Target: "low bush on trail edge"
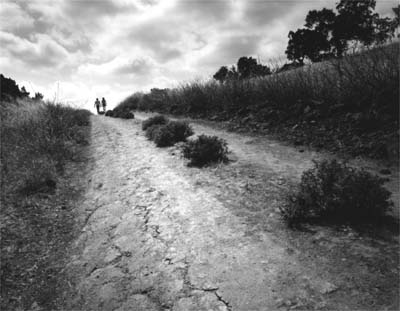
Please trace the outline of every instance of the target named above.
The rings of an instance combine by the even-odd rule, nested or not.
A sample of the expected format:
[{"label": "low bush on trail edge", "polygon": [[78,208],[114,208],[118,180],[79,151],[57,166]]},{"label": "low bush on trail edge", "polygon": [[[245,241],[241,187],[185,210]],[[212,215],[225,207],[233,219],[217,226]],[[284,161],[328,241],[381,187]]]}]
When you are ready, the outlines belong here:
[{"label": "low bush on trail edge", "polygon": [[132,112],[128,111],[114,111],[112,115],[112,117],[126,119],[134,119],[134,114]]},{"label": "low bush on trail edge", "polygon": [[153,141],[155,136],[156,131],[162,126],[164,126],[159,124],[155,124],[151,126],[146,129],[145,134],[148,139]]},{"label": "low bush on trail edge", "polygon": [[148,130],[146,129],[154,125],[163,125],[168,123],[169,122],[168,118],[162,115],[157,115],[155,116],[150,118],[142,122],[142,130]]},{"label": "low bush on trail edge", "polygon": [[172,121],[168,123],[164,126],[173,134],[173,137],[174,143],[178,142],[182,142],[186,141],[187,137],[188,137],[194,134],[194,132],[192,128],[187,122],[181,121]]},{"label": "low bush on trail edge", "polygon": [[320,162],[315,162],[315,166],[303,173],[297,193],[290,197],[288,204],[281,209],[281,213],[285,221],[290,225],[313,220],[318,221],[341,224],[358,224],[379,222],[393,203],[389,199],[391,193],[383,187],[384,179],[363,170],[351,168],[334,160],[331,161],[325,160]]},{"label": "low bush on trail edge", "polygon": [[107,110],[107,113],[106,111],[105,116],[112,117],[113,117],[114,114],[112,110]]},{"label": "low bush on trail edge", "polygon": [[215,136],[200,135],[196,140],[190,141],[186,143],[183,147],[183,153],[184,157],[190,159],[189,166],[195,166],[201,167],[209,164],[219,162],[225,162],[228,160],[227,156],[228,150],[226,141]]},{"label": "low bush on trail edge", "polygon": [[186,138],[190,136],[194,133],[190,126],[187,122],[179,121],[171,121],[166,124],[162,125],[158,124],[154,124],[146,129],[146,137],[151,140],[153,140],[158,147],[164,147],[171,146],[178,142],[182,142],[186,141]]}]

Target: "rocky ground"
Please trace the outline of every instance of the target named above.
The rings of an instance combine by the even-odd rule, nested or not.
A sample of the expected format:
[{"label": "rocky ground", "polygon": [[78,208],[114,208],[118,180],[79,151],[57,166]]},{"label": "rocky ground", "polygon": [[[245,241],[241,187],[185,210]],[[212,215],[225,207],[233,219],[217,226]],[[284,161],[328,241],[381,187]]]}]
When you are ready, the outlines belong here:
[{"label": "rocky ground", "polygon": [[[362,232],[346,227],[307,226],[307,230],[287,229],[280,219],[278,209],[283,202],[288,191],[298,182],[302,172],[312,164],[311,159],[325,156],[308,150],[300,150],[271,140],[226,132],[203,123],[193,123],[196,134],[212,134],[226,139],[231,150],[230,163],[201,169],[187,167],[177,147],[160,149],[145,138],[140,121],[147,115],[139,114],[135,120],[123,120],[97,116],[92,118],[92,142],[89,153],[93,164],[88,175],[88,185],[79,206],[82,230],[69,253],[68,265],[64,268],[68,286],[59,299],[59,310],[183,310],[389,310],[396,310],[399,306],[398,233],[382,229]],[[393,169],[388,187],[396,188],[398,177]],[[370,170],[380,169],[370,163]]]}]

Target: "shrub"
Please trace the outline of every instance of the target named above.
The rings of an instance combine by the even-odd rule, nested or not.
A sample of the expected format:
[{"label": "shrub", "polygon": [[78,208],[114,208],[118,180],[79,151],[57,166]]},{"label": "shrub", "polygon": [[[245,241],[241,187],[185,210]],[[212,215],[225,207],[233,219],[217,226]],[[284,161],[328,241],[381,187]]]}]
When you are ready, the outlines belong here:
[{"label": "shrub", "polygon": [[154,137],[157,130],[162,126],[164,125],[155,124],[151,126],[146,129],[146,135],[145,133],[146,137],[150,140],[154,140]]},{"label": "shrub", "polygon": [[166,126],[173,134],[173,138],[174,142],[181,142],[186,141],[186,138],[194,134],[192,127],[186,122],[182,121],[170,121]]},{"label": "shrub", "polygon": [[114,117],[125,119],[134,119],[134,114],[132,112],[128,111],[120,111],[118,112],[113,114],[113,118]]},{"label": "shrub", "polygon": [[171,146],[175,143],[173,130],[166,125],[161,125],[163,126],[158,126],[153,132],[153,140],[155,143],[157,147],[166,147]]},{"label": "shrub", "polygon": [[107,110],[107,113],[106,111],[105,116],[112,117],[113,117],[114,114],[112,110]]},{"label": "shrub", "polygon": [[290,224],[310,220],[312,219],[337,223],[359,223],[372,222],[381,219],[392,204],[389,200],[390,192],[383,187],[384,179],[363,170],[356,169],[349,167],[334,160],[331,161],[325,160],[320,162],[315,162],[315,166],[303,173],[297,193],[291,197],[290,201],[286,206],[281,209],[282,217]]},{"label": "shrub", "polygon": [[161,115],[157,115],[155,116],[150,118],[144,121],[143,120],[142,126],[142,130],[145,130],[153,125],[160,125],[167,124],[169,120],[165,116]]},{"label": "shrub", "polygon": [[164,147],[171,146],[178,142],[185,141],[187,137],[193,135],[193,131],[187,122],[179,121],[171,121],[166,124],[162,125],[158,124],[153,125],[146,129],[146,137],[151,140],[152,140],[156,143],[157,147]]},{"label": "shrub", "polygon": [[183,153],[184,157],[190,159],[189,165],[201,167],[208,164],[218,162],[223,162],[227,161],[227,156],[228,150],[226,141],[215,136],[200,135],[196,140],[190,141],[183,146]]}]

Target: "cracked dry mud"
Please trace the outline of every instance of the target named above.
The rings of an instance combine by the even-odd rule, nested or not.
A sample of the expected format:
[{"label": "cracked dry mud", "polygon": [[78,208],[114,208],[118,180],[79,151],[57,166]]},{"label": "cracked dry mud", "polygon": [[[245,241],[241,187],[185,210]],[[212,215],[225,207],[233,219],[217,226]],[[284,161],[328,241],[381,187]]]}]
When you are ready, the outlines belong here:
[{"label": "cracked dry mud", "polygon": [[[383,241],[379,253],[367,239],[354,241],[345,236],[339,236],[328,244],[332,252],[348,243],[359,245],[379,263],[379,256],[384,256],[389,270],[384,270],[380,280],[371,279],[372,271],[358,263],[346,268],[349,272],[343,277],[327,266],[346,253],[316,260],[311,252],[296,246],[299,242],[282,225],[277,214],[282,184],[294,182],[310,164],[310,154],[300,154],[292,148],[281,146],[279,154],[271,154],[266,158],[254,158],[243,136],[228,133],[235,163],[202,169],[187,168],[175,147],[160,149],[146,139],[140,129],[141,122],[93,116],[91,152],[93,163],[87,190],[82,205],[86,221],[81,234],[75,244],[71,261],[67,268],[73,293],[65,298],[64,310],[165,310],[178,311],[201,310],[247,310],[325,309],[348,310],[365,307],[368,299],[380,306],[393,307],[397,289],[392,285],[381,302],[375,297],[381,293],[371,293],[369,288],[358,284],[364,282],[374,282],[387,291],[387,283],[393,284],[398,276],[396,253],[398,249],[396,243]],[[355,280],[347,278],[357,265]],[[317,242],[324,239],[325,230],[317,238],[313,237]],[[197,134],[206,128],[196,125]]]}]

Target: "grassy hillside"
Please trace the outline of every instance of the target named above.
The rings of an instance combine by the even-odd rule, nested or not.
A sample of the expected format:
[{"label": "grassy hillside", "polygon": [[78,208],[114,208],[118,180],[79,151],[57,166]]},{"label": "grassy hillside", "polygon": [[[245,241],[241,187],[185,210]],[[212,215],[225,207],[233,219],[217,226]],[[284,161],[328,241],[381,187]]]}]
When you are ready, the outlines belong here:
[{"label": "grassy hillside", "polygon": [[134,109],[222,121],[229,121],[233,129],[246,128],[250,130],[272,134],[283,140],[288,140],[300,145],[309,145],[334,151],[343,151],[354,156],[359,155],[382,159],[397,160],[398,151],[399,101],[399,42],[376,48],[342,58],[310,65],[258,79],[226,81],[222,84],[214,81],[203,83],[188,83],[174,89],[154,89],[148,94],[133,94],[118,105],[115,109],[121,111]]},{"label": "grassy hillside", "polygon": [[72,234],[75,221],[69,203],[73,195],[73,187],[68,180],[63,182],[66,173],[64,169],[67,163],[81,161],[81,148],[88,144],[89,119],[90,113],[85,110],[78,110],[61,105],[26,99],[22,101],[2,102],[0,111],[1,121],[0,129],[1,137],[1,202],[0,206],[1,250],[1,292],[0,309],[5,310],[30,309],[34,303],[52,310],[50,304],[55,295],[57,277],[62,267],[63,254]]}]

